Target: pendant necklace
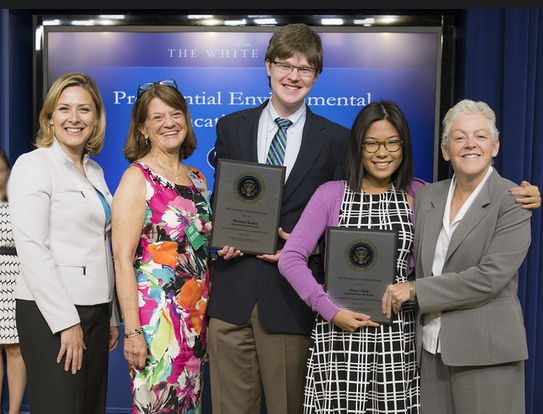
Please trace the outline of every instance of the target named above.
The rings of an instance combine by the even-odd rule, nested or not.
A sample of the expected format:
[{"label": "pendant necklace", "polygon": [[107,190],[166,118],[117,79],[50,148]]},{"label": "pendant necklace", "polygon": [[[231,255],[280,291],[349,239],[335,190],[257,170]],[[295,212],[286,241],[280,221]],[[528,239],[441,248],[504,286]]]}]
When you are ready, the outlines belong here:
[{"label": "pendant necklace", "polygon": [[[174,181],[170,179],[169,175],[161,163],[155,158],[154,154],[150,153],[155,162],[158,164],[166,176],[167,179],[171,181]],[[179,176],[181,175],[182,171],[175,176],[175,180],[179,180]],[[183,164],[182,164],[183,166],[185,165]]]}]

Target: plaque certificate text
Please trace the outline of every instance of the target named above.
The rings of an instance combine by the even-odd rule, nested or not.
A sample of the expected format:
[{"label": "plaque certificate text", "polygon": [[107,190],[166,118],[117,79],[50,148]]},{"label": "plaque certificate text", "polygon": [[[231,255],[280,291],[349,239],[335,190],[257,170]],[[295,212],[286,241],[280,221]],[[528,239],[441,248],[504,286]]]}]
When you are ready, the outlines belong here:
[{"label": "plaque certificate text", "polygon": [[390,320],[381,311],[381,300],[389,284],[395,283],[397,252],[397,235],[395,231],[388,230],[361,229],[341,227],[328,227],[327,232],[326,262],[325,271],[325,289],[335,305],[355,312],[371,316],[371,320],[380,324],[390,324]]},{"label": "plaque certificate text", "polygon": [[260,254],[275,254],[278,234],[279,219],[282,199],[282,191],[287,167],[252,162],[217,159],[215,192],[213,196],[213,217],[210,247],[219,250],[226,246],[232,247],[245,253]]}]

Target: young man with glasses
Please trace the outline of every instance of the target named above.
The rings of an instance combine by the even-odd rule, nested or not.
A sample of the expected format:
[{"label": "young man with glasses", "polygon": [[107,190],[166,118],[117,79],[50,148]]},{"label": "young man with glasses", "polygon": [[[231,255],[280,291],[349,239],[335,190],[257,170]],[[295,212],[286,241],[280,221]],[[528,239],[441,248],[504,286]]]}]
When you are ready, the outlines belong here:
[{"label": "young man with glasses", "polygon": [[[321,40],[317,33],[304,24],[291,24],[276,31],[270,40],[265,59],[266,68],[272,93],[271,98],[258,107],[239,111],[221,118],[217,124],[216,159],[230,159],[266,163],[270,147],[274,148],[273,139],[278,129],[276,118],[284,119],[288,129],[281,135],[287,139],[268,162],[286,165],[286,179],[283,192],[277,255],[246,255],[227,247],[219,251],[219,257],[215,262],[208,311],[210,317],[208,339],[213,414],[260,414],[263,390],[268,414],[297,414],[302,412],[307,355],[315,313],[303,302],[278,270],[277,263],[284,241],[298,220],[306,204],[318,186],[327,181],[342,178],[349,129],[313,113],[305,103],[305,97],[309,94],[323,67],[323,54]],[[310,260],[316,279],[323,281],[322,256],[315,254]]]}]

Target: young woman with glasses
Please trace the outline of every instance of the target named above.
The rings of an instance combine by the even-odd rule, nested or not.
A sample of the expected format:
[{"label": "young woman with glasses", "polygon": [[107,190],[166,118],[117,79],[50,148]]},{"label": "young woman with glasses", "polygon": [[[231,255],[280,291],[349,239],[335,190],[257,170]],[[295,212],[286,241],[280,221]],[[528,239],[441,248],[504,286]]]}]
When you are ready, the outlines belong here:
[{"label": "young woman with glasses", "polygon": [[279,269],[301,297],[317,314],[312,334],[313,343],[310,349],[306,379],[304,413],[393,413],[412,414],[420,412],[420,395],[419,372],[416,364],[414,303],[408,301],[391,320],[391,325],[380,325],[372,321],[371,316],[343,309],[334,304],[322,286],[315,279],[307,266],[307,258],[319,238],[325,233],[328,226],[392,230],[398,232],[398,252],[395,279],[406,283],[414,277],[410,260],[414,232],[412,220],[413,199],[417,190],[426,183],[413,177],[414,169],[410,134],[407,122],[399,107],[391,101],[371,102],[359,112],[352,126],[345,167],[346,180],[332,181],[321,185],[314,194],[286,243],[279,261]]}]

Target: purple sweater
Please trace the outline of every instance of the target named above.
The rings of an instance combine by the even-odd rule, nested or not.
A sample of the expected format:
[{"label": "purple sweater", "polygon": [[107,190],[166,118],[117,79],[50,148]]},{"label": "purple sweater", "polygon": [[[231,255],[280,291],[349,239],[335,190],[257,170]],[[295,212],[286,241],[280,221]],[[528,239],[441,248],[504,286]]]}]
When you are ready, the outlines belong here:
[{"label": "purple sweater", "polygon": [[[321,284],[317,282],[307,264],[308,259],[321,236],[326,233],[327,226],[339,226],[339,215],[345,188],[345,181],[339,181],[331,181],[323,184],[317,189],[305,208],[300,218],[285,244],[282,250],[278,264],[279,271],[289,282],[296,291],[302,300],[316,312],[322,315],[329,322],[341,308],[333,304]],[[415,178],[407,189],[407,193],[414,197],[419,188],[427,184],[422,180]],[[408,261],[407,275],[411,272],[413,265],[412,253]]]}]

